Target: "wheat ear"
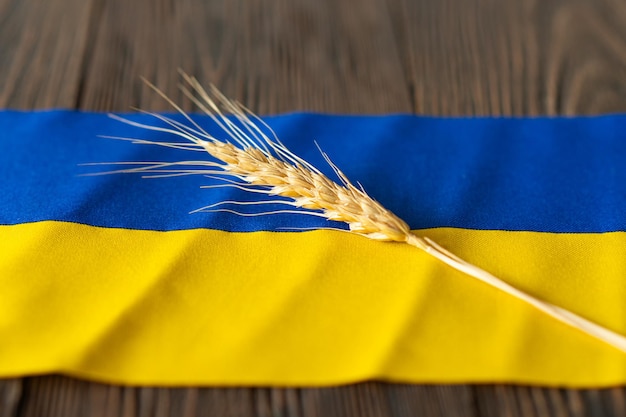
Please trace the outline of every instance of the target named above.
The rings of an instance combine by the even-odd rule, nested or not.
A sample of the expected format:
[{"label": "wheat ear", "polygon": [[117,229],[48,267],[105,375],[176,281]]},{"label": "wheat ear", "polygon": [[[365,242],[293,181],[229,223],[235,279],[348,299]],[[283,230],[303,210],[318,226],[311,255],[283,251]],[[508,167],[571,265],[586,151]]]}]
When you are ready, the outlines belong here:
[{"label": "wheat ear", "polygon": [[[158,142],[128,138],[118,138],[141,144],[154,144],[180,149],[204,152],[213,157],[213,161],[184,161],[172,163],[149,162],[127,163],[138,166],[113,172],[140,173],[150,177],[189,175],[207,175],[225,181],[221,186],[231,187],[275,197],[280,199],[252,202],[227,201],[201,208],[195,211],[225,211],[242,215],[285,213],[307,214],[347,223],[351,232],[376,240],[406,243],[422,250],[455,269],[522,300],[550,316],[606,343],[626,353],[626,337],[596,324],[569,311],[527,294],[485,271],[457,257],[429,239],[415,235],[406,223],[369,196],[363,189],[352,184],[322,151],[323,156],[340,180],[341,184],[334,182],[313,166],[287,149],[265,123],[239,103],[228,100],[212,85],[208,93],[194,77],[181,73],[185,83],[181,88],[185,95],[216,122],[228,136],[228,140],[221,140],[208,133],[162,92],[149,82],[144,81],[185,117],[188,123],[183,123],[159,114],[147,112],[163,122],[167,128],[139,123],[113,115],[112,117],[131,125],[170,134],[184,141]],[[294,209],[252,214],[218,207],[224,205],[258,204],[273,203],[290,205]]]}]

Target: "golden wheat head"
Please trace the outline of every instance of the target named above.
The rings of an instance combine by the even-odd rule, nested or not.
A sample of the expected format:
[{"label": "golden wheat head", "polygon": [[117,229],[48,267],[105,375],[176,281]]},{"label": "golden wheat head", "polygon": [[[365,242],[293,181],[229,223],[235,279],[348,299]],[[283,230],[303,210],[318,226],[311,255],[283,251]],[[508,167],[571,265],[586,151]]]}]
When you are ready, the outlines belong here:
[{"label": "golden wheat head", "polygon": [[[225,186],[282,198],[252,202],[225,201],[201,208],[193,212],[224,211],[241,215],[253,215],[283,213],[297,213],[323,217],[329,220],[347,223],[351,232],[377,240],[385,241],[408,242],[414,245],[426,247],[426,242],[412,234],[407,224],[372,198],[361,188],[356,186],[335,166],[324,152],[320,151],[342,184],[334,181],[310,164],[290,151],[264,122],[239,103],[227,99],[213,85],[207,92],[195,78],[182,74],[187,85],[181,86],[183,92],[202,110],[212,118],[226,136],[222,138],[209,134],[152,84],[146,82],[185,117],[189,124],[183,124],[171,118],[159,114],[149,113],[168,127],[160,127],[142,124],[117,116],[113,117],[131,125],[172,134],[180,138],[182,142],[154,142],[136,139],[131,140],[136,143],[148,143],[188,150],[201,150],[213,157],[213,161],[185,161],[173,163],[141,163],[139,167],[116,171],[142,173],[146,176],[156,177],[186,175],[209,175],[225,182]],[[226,206],[243,205],[247,204],[281,204],[292,206],[294,209],[250,214],[240,212]]]}]

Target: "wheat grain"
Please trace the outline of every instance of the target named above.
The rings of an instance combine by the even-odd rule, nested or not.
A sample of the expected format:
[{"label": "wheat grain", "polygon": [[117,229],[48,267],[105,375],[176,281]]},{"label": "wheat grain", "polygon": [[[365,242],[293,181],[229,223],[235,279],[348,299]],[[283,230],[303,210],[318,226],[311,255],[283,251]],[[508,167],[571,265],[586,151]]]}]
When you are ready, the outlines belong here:
[{"label": "wheat grain", "polygon": [[[222,180],[224,184],[218,186],[232,187],[269,196],[277,196],[281,199],[249,202],[225,201],[201,208],[195,211],[226,211],[244,216],[280,213],[295,213],[312,215],[346,223],[351,232],[376,240],[406,243],[421,249],[455,269],[505,292],[529,304],[550,316],[606,343],[626,353],[626,337],[587,320],[571,312],[527,294],[485,271],[457,257],[429,239],[414,235],[406,223],[369,196],[363,189],[351,183],[322,151],[323,156],[340,180],[341,184],[331,180],[316,168],[287,149],[266,124],[240,104],[227,99],[212,85],[209,92],[205,91],[196,79],[181,73],[187,84],[181,86],[182,91],[227,134],[228,140],[221,140],[209,134],[163,93],[149,82],[144,81],[183,115],[189,124],[183,123],[162,115],[148,112],[169,127],[161,127],[139,123],[113,115],[117,119],[135,126],[179,136],[184,142],[154,142],[140,139],[118,138],[140,144],[150,144],[208,153],[216,161],[185,161],[170,163],[152,162],[130,163],[138,166],[113,172],[140,173],[152,177],[159,177],[201,174]],[[261,213],[244,213],[220,207],[224,205],[258,205],[268,203],[289,204],[294,210],[280,210]],[[227,118],[225,113],[231,115],[234,119]]]}]

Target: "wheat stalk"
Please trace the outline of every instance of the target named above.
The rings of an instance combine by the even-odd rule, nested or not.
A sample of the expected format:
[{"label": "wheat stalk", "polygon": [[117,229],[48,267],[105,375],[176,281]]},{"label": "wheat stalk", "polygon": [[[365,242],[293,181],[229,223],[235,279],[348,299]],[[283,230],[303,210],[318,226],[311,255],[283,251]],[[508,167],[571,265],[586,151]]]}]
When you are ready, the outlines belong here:
[{"label": "wheat stalk", "polygon": [[[204,175],[223,180],[223,184],[204,187],[232,187],[269,196],[276,196],[280,199],[249,202],[225,201],[195,210],[204,212],[224,211],[245,216],[284,213],[306,214],[346,223],[351,232],[376,240],[406,243],[422,250],[455,269],[522,300],[550,316],[606,343],[626,353],[626,337],[596,324],[569,311],[539,299],[514,287],[485,271],[455,256],[428,238],[415,235],[406,223],[369,196],[363,189],[352,184],[323,151],[323,156],[340,180],[341,184],[333,181],[316,168],[287,149],[265,123],[239,103],[228,100],[213,85],[207,93],[196,79],[181,72],[186,84],[181,86],[183,93],[216,122],[228,136],[228,140],[221,140],[208,133],[162,92],[148,81],[144,81],[185,117],[188,124],[154,113],[145,112],[162,121],[167,128],[139,123],[114,115],[110,116],[134,126],[170,134],[184,140],[180,142],[158,142],[129,138],[115,138],[142,144],[154,144],[180,149],[204,152],[213,157],[214,161],[185,161],[170,163],[153,162],[123,163],[138,166],[111,172],[142,173],[148,177],[159,177],[189,175]],[[221,207],[225,205],[258,205],[267,203],[289,205],[294,209],[255,213],[245,213]]]}]

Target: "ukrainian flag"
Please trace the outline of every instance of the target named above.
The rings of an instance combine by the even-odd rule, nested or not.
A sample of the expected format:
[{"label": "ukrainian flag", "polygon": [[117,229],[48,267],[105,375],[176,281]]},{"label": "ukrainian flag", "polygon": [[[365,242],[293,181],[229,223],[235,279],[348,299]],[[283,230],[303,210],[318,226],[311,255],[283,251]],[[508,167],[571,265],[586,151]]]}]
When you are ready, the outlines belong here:
[{"label": "ukrainian flag", "polygon": [[[102,114],[61,111],[24,112],[0,111],[0,377],[58,372],[116,383],[178,385],[331,385],[371,379],[425,383],[505,382],[580,387],[626,384],[626,355],[541,313],[525,303],[473,279],[408,245],[371,240],[328,228],[342,227],[314,217],[290,214],[243,217],[224,212],[187,214],[218,201],[255,199],[232,188],[200,189],[215,181],[199,175],[144,180],[137,175],[83,176],[100,168],[80,165],[91,162],[189,160],[189,152],[98,138],[103,135],[163,140],[163,134],[122,124]],[[311,114],[287,114],[266,119],[287,147],[319,168],[325,167],[314,140],[349,178],[418,231],[463,258],[528,293],[573,312],[623,335],[626,330],[626,115],[574,118],[436,118],[405,116],[338,116]],[[148,115],[128,115],[134,122],[153,123]],[[206,116],[194,118],[209,130],[215,127]]]}]

